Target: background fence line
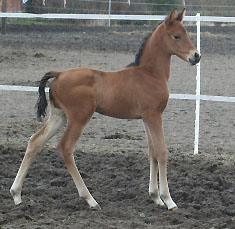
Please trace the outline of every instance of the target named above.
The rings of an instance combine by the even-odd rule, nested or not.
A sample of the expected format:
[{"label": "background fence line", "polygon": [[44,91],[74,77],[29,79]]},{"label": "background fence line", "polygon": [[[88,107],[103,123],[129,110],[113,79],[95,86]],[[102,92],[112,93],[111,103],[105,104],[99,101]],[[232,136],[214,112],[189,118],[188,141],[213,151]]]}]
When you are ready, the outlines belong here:
[{"label": "background fence line", "polygon": [[[160,20],[164,20],[166,16],[162,15],[134,15],[106,14],[43,14],[21,13],[6,13],[0,12],[0,18],[33,18],[54,19],[68,19],[89,20],[127,20],[146,21],[150,21],[154,20],[158,21]],[[228,17],[208,16],[200,16],[200,21],[203,22],[211,22],[230,23],[235,23],[235,17]],[[184,21],[193,22],[197,22],[197,16],[185,16],[185,17]]]},{"label": "background fence line", "polygon": [[[8,17],[13,18],[35,18],[72,19],[78,19],[82,20],[86,19],[91,20],[152,20],[163,20],[167,16],[159,15],[125,15],[103,14],[41,14],[19,13],[0,13],[0,18],[4,18]],[[170,94],[170,99],[196,100],[196,107],[195,114],[196,112],[195,125],[195,133],[194,150],[194,154],[198,154],[199,141],[200,107],[200,101],[203,100],[209,101],[230,102],[235,102],[235,97],[220,96],[202,95],[200,93],[200,73],[201,71],[200,66],[200,62],[197,66],[197,71],[196,82],[197,80],[196,89],[196,95],[190,94]],[[226,17],[204,16],[200,16],[200,12],[195,16],[186,16],[184,21],[196,22],[197,30],[197,48],[200,52],[200,32],[201,22],[214,22],[235,23],[235,17]],[[8,85],[0,85],[0,90],[21,91],[37,91],[37,87],[16,86]],[[46,88],[47,93],[49,88]]]}]

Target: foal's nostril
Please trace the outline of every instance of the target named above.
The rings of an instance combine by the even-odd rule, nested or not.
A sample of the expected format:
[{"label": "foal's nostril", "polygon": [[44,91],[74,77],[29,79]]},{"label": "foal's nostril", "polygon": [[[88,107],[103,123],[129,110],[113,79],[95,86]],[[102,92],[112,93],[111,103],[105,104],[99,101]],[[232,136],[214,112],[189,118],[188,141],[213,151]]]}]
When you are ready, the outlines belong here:
[{"label": "foal's nostril", "polygon": [[195,56],[195,61],[198,62],[199,62],[201,57],[200,54],[199,54],[196,52],[195,51],[194,58]]}]

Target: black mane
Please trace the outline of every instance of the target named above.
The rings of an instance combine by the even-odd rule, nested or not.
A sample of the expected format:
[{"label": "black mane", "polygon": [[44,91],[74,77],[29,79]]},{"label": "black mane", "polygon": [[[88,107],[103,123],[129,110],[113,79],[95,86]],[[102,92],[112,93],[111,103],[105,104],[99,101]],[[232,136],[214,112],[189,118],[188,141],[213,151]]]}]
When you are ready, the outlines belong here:
[{"label": "black mane", "polygon": [[135,58],[134,62],[131,63],[127,65],[127,67],[138,66],[140,61],[140,57],[142,56],[144,48],[148,40],[151,36],[152,34],[158,26],[159,25],[162,23],[162,22],[160,23],[152,29],[152,31],[143,39],[139,49],[135,56]]}]

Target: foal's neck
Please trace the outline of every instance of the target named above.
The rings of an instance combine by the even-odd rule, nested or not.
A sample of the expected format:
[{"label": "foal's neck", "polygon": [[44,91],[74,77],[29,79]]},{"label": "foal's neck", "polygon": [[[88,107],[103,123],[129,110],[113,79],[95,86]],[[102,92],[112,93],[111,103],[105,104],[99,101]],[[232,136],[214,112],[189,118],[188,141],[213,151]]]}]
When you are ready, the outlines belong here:
[{"label": "foal's neck", "polygon": [[158,26],[156,29],[149,38],[147,42],[140,60],[140,66],[142,66],[148,70],[153,76],[160,78],[167,81],[169,80],[170,72],[170,66],[171,56],[166,50],[163,37],[164,29],[163,25],[160,25],[158,29]]}]

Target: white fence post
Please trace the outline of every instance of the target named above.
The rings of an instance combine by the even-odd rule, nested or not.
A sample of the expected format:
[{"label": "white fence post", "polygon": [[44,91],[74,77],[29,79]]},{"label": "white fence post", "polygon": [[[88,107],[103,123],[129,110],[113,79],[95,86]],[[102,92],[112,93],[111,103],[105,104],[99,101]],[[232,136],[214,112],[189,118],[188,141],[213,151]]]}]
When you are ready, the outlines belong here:
[{"label": "white fence post", "polygon": [[[196,109],[195,114],[196,112],[195,127],[195,133],[194,150],[194,154],[198,154],[199,139],[199,135],[200,117],[200,61],[197,65],[197,74],[196,79],[197,83],[196,88]],[[200,53],[200,13],[197,13],[196,17],[197,19],[197,48]]]},{"label": "white fence post", "polygon": [[109,0],[109,19],[108,24],[110,28],[111,24],[111,16],[110,18],[111,14],[111,2],[112,4],[111,0]]}]

